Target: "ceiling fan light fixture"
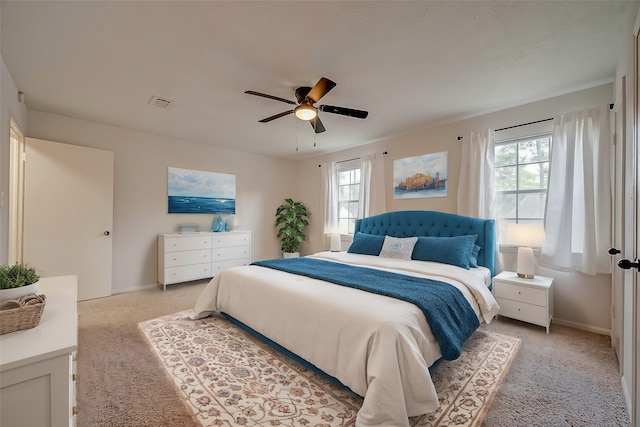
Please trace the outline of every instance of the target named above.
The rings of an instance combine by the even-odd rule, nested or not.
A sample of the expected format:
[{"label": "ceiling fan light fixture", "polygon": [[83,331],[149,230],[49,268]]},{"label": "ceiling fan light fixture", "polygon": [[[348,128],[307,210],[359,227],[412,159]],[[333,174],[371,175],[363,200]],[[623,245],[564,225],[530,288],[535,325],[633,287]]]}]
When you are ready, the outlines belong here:
[{"label": "ceiling fan light fixture", "polygon": [[317,109],[311,105],[307,104],[301,104],[294,109],[294,113],[296,116],[298,118],[306,121],[314,119],[317,115]]}]

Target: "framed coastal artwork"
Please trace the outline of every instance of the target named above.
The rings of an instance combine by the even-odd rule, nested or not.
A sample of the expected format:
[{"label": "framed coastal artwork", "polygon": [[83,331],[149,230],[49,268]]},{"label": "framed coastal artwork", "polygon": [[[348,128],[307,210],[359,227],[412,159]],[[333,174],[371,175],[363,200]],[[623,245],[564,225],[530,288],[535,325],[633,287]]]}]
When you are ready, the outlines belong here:
[{"label": "framed coastal artwork", "polygon": [[394,160],[393,169],[393,189],[394,199],[441,197],[447,197],[448,152],[437,153]]},{"label": "framed coastal artwork", "polygon": [[204,171],[168,167],[168,213],[192,213],[215,214],[236,214],[236,175]]}]

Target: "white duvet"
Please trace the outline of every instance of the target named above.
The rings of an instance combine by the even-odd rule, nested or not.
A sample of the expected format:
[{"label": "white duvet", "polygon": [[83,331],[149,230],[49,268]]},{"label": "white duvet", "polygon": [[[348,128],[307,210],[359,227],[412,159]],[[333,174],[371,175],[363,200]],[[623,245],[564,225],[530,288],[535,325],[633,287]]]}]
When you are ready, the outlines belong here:
[{"label": "white duvet", "polygon": [[[427,368],[441,357],[440,349],[421,310],[411,303],[318,280],[257,266],[245,266],[224,270],[210,282],[197,301],[191,317],[195,319],[207,316],[215,312],[225,312],[335,377],[365,399],[356,419],[357,427],[376,426],[408,426],[408,418],[436,410],[439,406],[436,392]],[[312,257],[427,277],[450,283],[461,291],[473,308],[481,322],[489,322],[497,314],[499,307],[485,284],[487,270],[482,268],[467,270],[454,266],[430,262],[402,260],[341,252],[320,252]]]}]

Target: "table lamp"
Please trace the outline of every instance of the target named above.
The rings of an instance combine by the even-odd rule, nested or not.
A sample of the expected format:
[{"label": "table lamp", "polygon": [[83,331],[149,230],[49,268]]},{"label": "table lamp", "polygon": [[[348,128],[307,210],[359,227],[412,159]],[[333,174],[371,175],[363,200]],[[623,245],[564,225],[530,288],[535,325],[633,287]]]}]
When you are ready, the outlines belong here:
[{"label": "table lamp", "polygon": [[516,224],[508,224],[507,231],[506,244],[516,246],[518,246],[517,265],[517,275],[522,278],[529,279],[533,279],[535,266],[533,248],[541,248],[545,243],[545,233],[543,224],[525,224],[520,223]]}]

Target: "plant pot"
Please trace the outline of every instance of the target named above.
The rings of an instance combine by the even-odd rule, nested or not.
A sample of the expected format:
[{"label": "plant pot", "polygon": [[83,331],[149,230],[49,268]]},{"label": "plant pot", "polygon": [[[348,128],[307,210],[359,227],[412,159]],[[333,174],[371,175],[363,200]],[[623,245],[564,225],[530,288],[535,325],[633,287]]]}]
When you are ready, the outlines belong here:
[{"label": "plant pot", "polygon": [[282,254],[283,258],[295,258],[299,257],[299,252],[295,252],[291,253],[287,252],[283,252]]},{"label": "plant pot", "polygon": [[39,290],[40,283],[37,281],[30,285],[20,287],[16,288],[4,289],[0,289],[0,301],[13,300],[17,299],[22,296],[30,293],[37,294]]}]

